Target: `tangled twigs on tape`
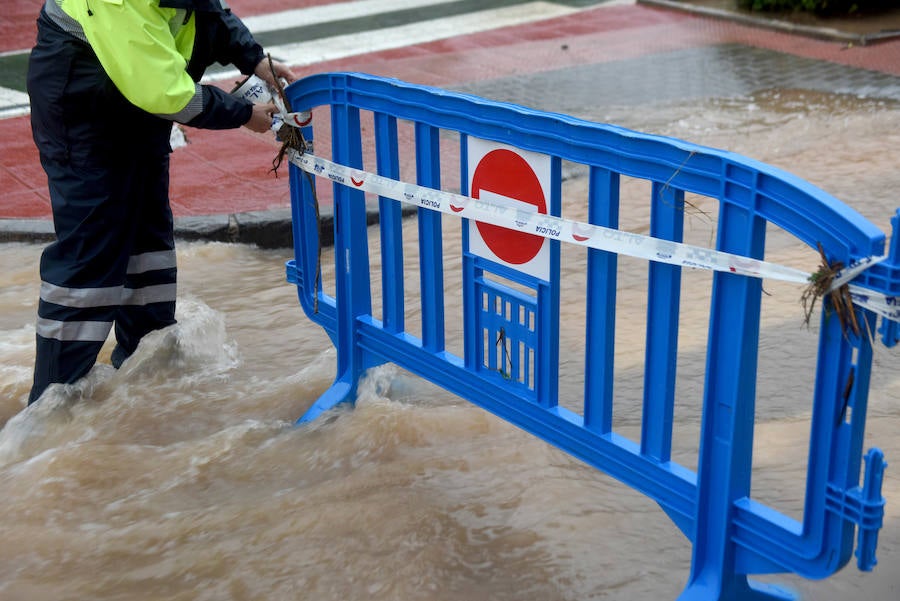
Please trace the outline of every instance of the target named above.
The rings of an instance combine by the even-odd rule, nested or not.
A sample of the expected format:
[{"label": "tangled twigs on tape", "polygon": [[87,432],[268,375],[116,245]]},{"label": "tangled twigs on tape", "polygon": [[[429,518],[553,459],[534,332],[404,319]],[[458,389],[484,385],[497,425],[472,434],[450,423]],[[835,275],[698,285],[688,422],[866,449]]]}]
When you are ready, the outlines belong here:
[{"label": "tangled twigs on tape", "polygon": [[832,285],[836,276],[844,266],[840,261],[829,263],[820,242],[818,248],[821,259],[820,268],[810,276],[810,282],[800,298],[805,311],[805,322],[808,327],[816,300],[828,295],[835,312],[838,317],[842,331],[846,337],[849,328],[856,336],[860,336],[860,328],[855,314],[848,284],[844,284],[836,289],[832,289]]},{"label": "tangled twigs on tape", "polygon": [[[277,133],[277,137],[283,142],[275,158],[273,159],[271,172],[277,177],[279,168],[281,165],[288,150],[293,149],[299,152],[305,152],[306,146],[300,130],[286,123],[282,123]],[[271,54],[267,54],[268,63],[275,85],[276,90],[286,112],[291,112],[290,104],[280,80],[275,71],[272,61]]]}]

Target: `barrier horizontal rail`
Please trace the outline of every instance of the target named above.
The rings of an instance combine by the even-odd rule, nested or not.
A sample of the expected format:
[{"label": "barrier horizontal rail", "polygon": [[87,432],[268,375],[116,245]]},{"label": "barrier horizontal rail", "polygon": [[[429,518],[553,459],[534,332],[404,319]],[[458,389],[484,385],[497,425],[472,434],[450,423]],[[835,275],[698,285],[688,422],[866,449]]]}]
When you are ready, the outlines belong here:
[{"label": "barrier horizontal rail", "polygon": [[[308,173],[382,197],[464,219],[469,219],[568,243],[641,259],[696,269],[716,271],[801,284],[809,284],[813,274],[799,269],[689,244],[672,242],[637,233],[604,227],[563,218],[529,213],[523,215],[491,202],[383,177],[372,173],[347,167],[315,155],[290,150],[289,161]],[[900,321],[900,296],[892,296],[848,283],[865,270],[885,260],[886,256],[863,258],[835,274],[831,291],[847,283],[855,304],[872,311],[887,320]]]},{"label": "barrier horizontal rail", "polygon": [[[864,483],[859,482],[872,350],[868,333],[875,330],[877,315],[867,308],[852,308],[863,327],[860,335],[842,332],[827,296],[822,302],[802,521],[793,520],[753,498],[750,489],[762,285],[759,277],[735,273],[729,266],[713,271],[697,471],[680,466],[671,456],[682,267],[676,254],[693,248],[683,244],[685,193],[699,194],[719,201],[716,248],[693,250],[779,271],[764,259],[766,223],[772,223],[815,249],[820,243],[829,261],[866,267],[861,273],[848,269],[857,303],[883,302],[881,337],[890,346],[899,339],[892,303],[900,293],[900,213],[893,219],[895,232],[885,260],[885,234],[837,199],[788,173],[735,154],[601,124],[363,74],[337,73],[309,76],[287,88],[292,110],[301,113],[328,106],[332,146],[330,159],[297,154],[292,157],[291,186],[296,258],[286,268],[306,315],[329,334],[337,349],[336,382],[301,418],[302,423],[355,398],[357,382],[365,370],[389,361],[491,412],[614,477],[655,500],[694,546],[691,576],[679,600],[793,599],[790,591],[749,581],[750,574],[789,572],[821,579],[844,567],[856,547],[859,568],[872,569],[884,502],[879,489],[885,462],[877,448],[867,453]],[[618,232],[619,181],[622,176],[650,181],[650,231],[643,243],[669,248],[671,257],[649,257],[644,396],[640,442],[633,441],[613,429],[617,256],[598,236],[587,246],[584,397],[580,413],[559,405],[560,245],[564,232]],[[531,271],[479,251],[474,226],[491,216],[475,212],[476,179],[488,156],[510,150],[534,169],[538,207],[509,214],[494,205],[492,213],[534,225],[537,219],[558,225],[543,233],[541,268]],[[320,274],[315,184],[299,166],[329,178],[334,198],[334,295],[324,294]],[[400,201],[417,204],[416,240],[420,277],[416,298],[421,315],[421,335],[407,329],[402,210]],[[588,173],[587,223],[561,218],[561,161],[585,165]],[[460,290],[447,289],[440,211],[463,214]],[[378,197],[382,317],[373,314],[365,187]],[[442,131],[459,135],[460,194],[448,193],[441,184]],[[463,307],[461,357],[446,350],[445,295],[460,294]],[[415,183],[400,182],[400,150],[415,155]],[[415,137],[409,148],[400,148],[399,122],[410,123]],[[374,153],[374,171],[364,169],[363,144]],[[809,274],[787,270],[785,276],[805,281]],[[510,208],[524,200],[509,191]],[[371,115],[371,126],[362,124],[361,112]],[[314,127],[301,129],[312,141]]]}]

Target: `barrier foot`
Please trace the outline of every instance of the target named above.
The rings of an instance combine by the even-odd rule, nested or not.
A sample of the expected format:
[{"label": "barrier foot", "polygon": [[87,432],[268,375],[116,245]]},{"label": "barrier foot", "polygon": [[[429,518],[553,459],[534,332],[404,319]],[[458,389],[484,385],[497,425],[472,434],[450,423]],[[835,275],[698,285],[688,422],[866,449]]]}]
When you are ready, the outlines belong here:
[{"label": "barrier foot", "polygon": [[735,576],[726,583],[715,583],[696,581],[688,585],[676,601],[799,601],[800,597],[793,591],[778,585],[751,581],[742,576]]},{"label": "barrier foot", "polygon": [[324,413],[332,409],[339,404],[346,402],[351,402],[355,396],[355,379],[349,382],[344,375],[335,381],[330,388],[317,399],[314,403],[295,423],[297,425],[310,422],[314,420]]}]

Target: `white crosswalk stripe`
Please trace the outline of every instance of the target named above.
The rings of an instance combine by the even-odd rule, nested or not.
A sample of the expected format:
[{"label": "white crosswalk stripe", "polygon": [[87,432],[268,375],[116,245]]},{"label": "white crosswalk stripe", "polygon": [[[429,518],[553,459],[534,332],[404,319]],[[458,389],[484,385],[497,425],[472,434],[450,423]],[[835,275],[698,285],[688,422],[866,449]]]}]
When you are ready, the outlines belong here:
[{"label": "white crosswalk stripe", "polygon": [[385,13],[452,3],[456,0],[356,0],[356,1],[336,3],[242,18],[246,26],[254,33],[260,33],[298,27],[321,24],[356,18],[374,16]]},{"label": "white crosswalk stripe", "polygon": [[[317,63],[471,34],[563,16],[583,9],[545,1],[534,1],[498,8],[478,10],[468,13],[410,23],[402,25],[338,35],[325,38],[272,46],[265,49],[273,56],[293,66],[305,66]],[[314,25],[319,25],[410,10],[456,4],[459,0],[354,0],[243,18],[250,31],[258,34]],[[28,95],[21,91],[0,86],[0,118],[28,114]],[[203,81],[208,82],[239,78],[240,73],[230,69],[211,73]],[[9,56],[27,54],[28,50],[2,53]]]},{"label": "white crosswalk stripe", "polygon": [[[270,47],[266,50],[280,60],[294,66],[301,66],[419,44],[567,15],[580,10],[574,8],[549,2],[530,2],[513,6],[485,10],[454,16],[412,23],[405,25],[343,35],[327,38]],[[211,81],[239,77],[237,70],[228,70],[211,75],[205,79]]]},{"label": "white crosswalk stripe", "polygon": [[28,109],[29,99],[26,93],[6,88],[0,87],[0,118],[13,117],[23,115],[28,113]]}]

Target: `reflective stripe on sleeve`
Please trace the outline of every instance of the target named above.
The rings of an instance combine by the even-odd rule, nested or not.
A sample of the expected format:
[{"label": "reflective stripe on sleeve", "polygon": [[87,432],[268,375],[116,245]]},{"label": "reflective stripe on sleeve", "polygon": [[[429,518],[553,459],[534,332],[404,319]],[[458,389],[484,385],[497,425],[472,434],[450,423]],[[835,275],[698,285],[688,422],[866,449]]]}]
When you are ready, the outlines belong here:
[{"label": "reflective stripe on sleeve", "polygon": [[203,87],[198,82],[195,86],[194,96],[189,100],[185,107],[176,113],[168,114],[157,114],[158,117],[184,124],[190,121],[202,112],[203,108]]},{"label": "reflective stripe on sleeve", "polygon": [[87,38],[81,25],[77,20],[70,16],[61,8],[56,0],[45,3],[44,7],[48,17],[57,25],[67,33],[86,43],[88,42]]}]

